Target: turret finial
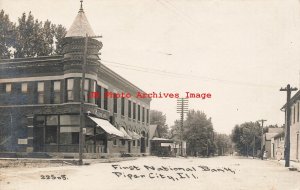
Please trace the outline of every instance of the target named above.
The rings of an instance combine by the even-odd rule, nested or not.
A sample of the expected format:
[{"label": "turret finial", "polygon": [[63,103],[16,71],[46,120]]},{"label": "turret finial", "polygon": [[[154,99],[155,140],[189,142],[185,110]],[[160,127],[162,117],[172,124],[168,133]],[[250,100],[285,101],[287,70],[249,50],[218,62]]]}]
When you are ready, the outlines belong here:
[{"label": "turret finial", "polygon": [[79,12],[84,12],[83,9],[83,0],[80,0],[81,5],[80,6]]}]

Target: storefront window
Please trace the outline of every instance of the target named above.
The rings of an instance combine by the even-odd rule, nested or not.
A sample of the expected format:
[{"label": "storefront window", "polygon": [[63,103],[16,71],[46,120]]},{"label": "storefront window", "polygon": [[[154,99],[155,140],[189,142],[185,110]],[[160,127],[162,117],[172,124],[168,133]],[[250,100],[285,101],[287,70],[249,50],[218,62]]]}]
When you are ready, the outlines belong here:
[{"label": "storefront window", "polygon": [[80,123],[80,117],[77,115],[61,115],[60,118],[60,125],[79,125]]},{"label": "storefront window", "polygon": [[79,144],[79,132],[62,132],[64,133],[60,133],[60,144]]},{"label": "storefront window", "polygon": [[45,143],[48,144],[57,144],[57,126],[46,126],[45,135]]},{"label": "storefront window", "polygon": [[45,125],[45,116],[36,116],[36,117],[35,121],[37,125]]},{"label": "storefront window", "polygon": [[47,125],[58,125],[58,116],[56,115],[50,115],[52,116],[47,116]]},{"label": "storefront window", "polygon": [[123,139],[121,139],[120,142],[123,147],[125,144],[125,140]]}]

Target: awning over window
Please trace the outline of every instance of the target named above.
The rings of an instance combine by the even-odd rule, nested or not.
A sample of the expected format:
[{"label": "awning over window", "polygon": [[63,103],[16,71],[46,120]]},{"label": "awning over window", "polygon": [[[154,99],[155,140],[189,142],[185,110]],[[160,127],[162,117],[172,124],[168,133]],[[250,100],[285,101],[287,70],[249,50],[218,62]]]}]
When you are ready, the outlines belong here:
[{"label": "awning over window", "polygon": [[151,141],[161,141],[168,142],[166,141],[172,142],[175,140],[162,138],[154,137],[155,138],[151,139]]},{"label": "awning over window", "polygon": [[128,130],[128,133],[132,138],[134,140],[140,139],[140,136],[133,132]]},{"label": "awning over window", "polygon": [[141,136],[137,134],[137,133],[133,131],[134,132],[132,132],[134,136],[136,139],[140,139],[141,137]]},{"label": "awning over window", "polygon": [[123,137],[124,138],[125,136],[122,132],[115,128],[110,122],[106,120],[93,117],[89,116],[88,117],[92,120],[100,127],[106,132],[109,134],[114,135],[121,137]]},{"label": "awning over window", "polygon": [[132,137],[129,135],[128,134],[122,126],[120,129],[120,130],[124,135],[124,139],[132,140]]}]

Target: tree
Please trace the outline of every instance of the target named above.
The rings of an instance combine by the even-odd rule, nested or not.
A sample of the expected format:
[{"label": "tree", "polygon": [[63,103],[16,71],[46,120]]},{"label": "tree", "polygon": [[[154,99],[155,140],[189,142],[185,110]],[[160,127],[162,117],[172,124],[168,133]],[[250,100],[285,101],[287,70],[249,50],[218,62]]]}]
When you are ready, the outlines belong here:
[{"label": "tree", "polygon": [[227,153],[231,150],[231,143],[232,145],[231,141],[230,136],[225,134],[219,134],[215,133],[214,136],[214,141],[216,148],[216,153],[219,155],[223,155]]},{"label": "tree", "polygon": [[63,39],[66,34],[66,29],[61,25],[56,25],[52,24],[49,20],[42,22],[34,18],[30,11],[27,16],[25,12],[18,20],[17,24],[9,21],[9,17],[1,9],[0,16],[0,54],[1,58],[11,58],[13,54],[15,58],[34,57],[41,56],[47,56],[55,54],[62,54]]},{"label": "tree", "polygon": [[10,20],[8,15],[4,13],[4,10],[1,10],[0,13],[0,59],[5,59],[10,58],[12,54],[10,48],[12,48],[14,44],[15,35],[14,34],[15,28],[15,24],[12,22]]},{"label": "tree", "polygon": [[62,54],[63,48],[63,40],[66,34],[67,33],[66,28],[61,25],[54,25],[55,37],[55,45],[56,45],[55,49],[55,53],[58,54]]},{"label": "tree", "polygon": [[235,147],[238,152],[242,155],[247,156],[250,154],[252,155],[254,152],[253,156],[257,155],[257,151],[260,150],[261,144],[261,133],[262,129],[258,122],[246,122],[240,125],[236,125],[232,131],[231,140],[235,143]]},{"label": "tree", "polygon": [[151,110],[150,113],[150,124],[156,124],[157,126],[157,130],[159,135],[164,138],[167,138],[169,133],[168,126],[166,124],[166,115],[164,114],[160,111],[155,110]]},{"label": "tree", "polygon": [[18,24],[16,30],[16,40],[14,57],[16,58],[25,57],[30,57],[34,56],[35,53],[34,48],[36,44],[34,43],[37,36],[35,38],[35,35],[40,35],[40,32],[34,33],[34,30],[35,24],[33,15],[29,12],[28,18],[25,13],[23,13],[21,18],[18,19]]},{"label": "tree", "polygon": [[207,118],[207,117],[205,113],[200,111],[191,110],[187,113],[187,117],[184,123],[183,134],[183,138],[187,143],[187,153],[190,155],[194,155],[199,154],[203,156],[208,156],[214,153],[215,147],[213,140],[214,133],[213,130],[213,126],[211,120],[211,118]]}]

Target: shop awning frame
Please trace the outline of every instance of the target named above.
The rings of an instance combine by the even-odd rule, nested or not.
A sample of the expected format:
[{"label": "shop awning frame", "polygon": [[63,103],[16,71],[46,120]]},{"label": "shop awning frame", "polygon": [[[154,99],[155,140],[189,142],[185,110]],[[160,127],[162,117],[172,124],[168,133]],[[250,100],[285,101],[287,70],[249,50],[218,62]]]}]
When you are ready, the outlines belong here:
[{"label": "shop awning frame", "polygon": [[112,125],[108,120],[106,120],[90,116],[88,116],[89,118],[97,124],[97,126],[101,127],[105,132],[111,135],[113,135],[124,138],[125,137],[124,133],[123,133]]},{"label": "shop awning frame", "polygon": [[124,135],[124,137],[123,138],[128,140],[132,140],[132,137],[127,133],[123,127],[121,127],[120,130]]}]

